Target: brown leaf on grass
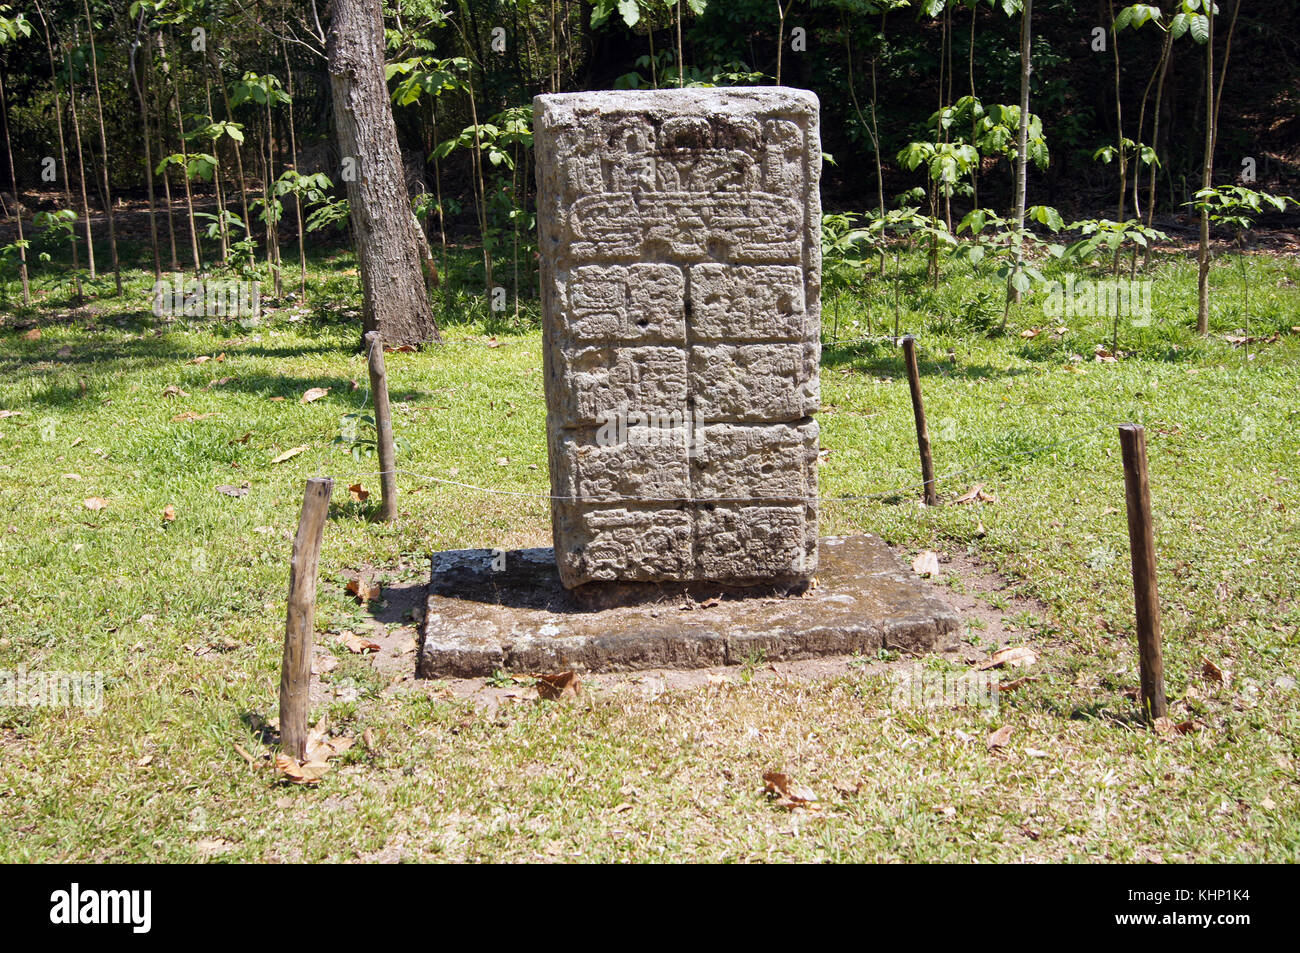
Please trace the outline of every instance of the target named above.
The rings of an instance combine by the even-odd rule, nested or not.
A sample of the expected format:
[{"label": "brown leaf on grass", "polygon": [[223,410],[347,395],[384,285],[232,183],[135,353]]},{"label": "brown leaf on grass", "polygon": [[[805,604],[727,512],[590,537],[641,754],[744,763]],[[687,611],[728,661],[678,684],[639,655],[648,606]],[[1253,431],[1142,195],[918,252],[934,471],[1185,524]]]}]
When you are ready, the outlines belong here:
[{"label": "brown leaf on grass", "polygon": [[10,410],[0,410],[0,419],[5,419],[17,416],[24,414],[22,411]]},{"label": "brown leaf on grass", "polygon": [[381,591],[379,584],[363,579],[353,579],[348,581],[345,589],[362,603],[369,602],[379,598]]},{"label": "brown leaf on grass", "polygon": [[360,483],[349,485],[349,493],[352,499],[357,502],[364,502],[368,499],[370,492],[364,489]]},{"label": "brown leaf on grass", "polygon": [[329,760],[343,754],[353,746],[355,738],[348,736],[329,737],[327,723],[323,720],[309,731],[305,747],[306,758],[300,761],[284,753],[276,754],[275,767],[278,774],[290,782],[298,784],[316,784],[330,769]]},{"label": "brown leaf on grass", "polygon": [[338,635],[338,641],[354,654],[376,653],[380,651],[381,647],[378,643],[357,635],[350,630],[345,630]]},{"label": "brown leaf on grass", "polygon": [[205,385],[205,389],[211,389],[215,387],[223,386],[236,378],[232,376],[227,376],[218,379],[214,379]]},{"label": "brown leaf on grass", "polygon": [[998,500],[996,496],[987,491],[984,484],[974,484],[967,492],[956,499],[954,503],[959,504],[963,504],[975,502],[984,502],[997,504]]},{"label": "brown leaf on grass", "polygon": [[24,334],[24,339],[31,341],[39,340],[42,335],[40,329],[33,328]]},{"label": "brown leaf on grass", "polygon": [[858,795],[867,783],[861,779],[855,780],[840,779],[833,782],[833,788],[844,797],[850,797]]},{"label": "brown leaf on grass", "polygon": [[171,418],[173,422],[190,422],[202,420],[217,416],[218,412],[213,412],[202,414],[192,411],[186,411],[176,415]]},{"label": "brown leaf on grass", "polygon": [[1215,682],[1221,684],[1228,684],[1230,680],[1230,673],[1226,672],[1214,662],[1207,658],[1203,658],[1202,675],[1205,680]]},{"label": "brown leaf on grass", "polygon": [[1027,684],[1038,680],[1037,676],[1023,676],[1008,682],[998,683],[998,692],[1008,692],[1017,690]]},{"label": "brown leaf on grass", "polygon": [[191,396],[185,391],[177,385],[168,384],[162,392],[162,396],[167,398],[186,397]]},{"label": "brown leaf on grass", "polygon": [[301,398],[301,403],[310,403],[318,400],[328,395],[330,388],[314,387],[306,391]]},{"label": "brown leaf on grass", "polygon": [[84,500],[83,505],[88,509],[94,511],[98,511],[103,509],[110,505],[110,500],[100,497],[92,497]]},{"label": "brown leaf on grass", "polygon": [[1015,646],[1001,649],[997,651],[988,659],[981,662],[976,666],[977,670],[986,670],[994,668],[1007,667],[1016,668],[1030,665],[1037,661],[1037,655],[1032,649],[1022,646]]},{"label": "brown leaf on grass", "polygon": [[1022,331],[1020,335],[1022,338],[1031,339],[1037,336],[1042,332],[1037,328],[1030,328]]},{"label": "brown leaf on grass", "polygon": [[488,341],[486,345],[489,348],[496,348],[500,347],[500,344],[496,337],[491,337]]},{"label": "brown leaf on grass", "polygon": [[987,747],[991,750],[1006,746],[1009,742],[1013,729],[1011,725],[1005,725],[988,735],[986,741]]},{"label": "brown leaf on grass", "polygon": [[311,762],[324,762],[331,758],[342,755],[354,745],[356,739],[351,736],[330,736],[323,720],[317,726],[309,731],[306,746],[306,761]]},{"label": "brown leaf on grass", "polygon": [[247,444],[251,437],[251,432],[246,432],[242,437],[228,441],[228,445],[233,445],[238,444],[242,445]]},{"label": "brown leaf on grass", "polygon": [[176,518],[176,513],[173,505],[169,504],[163,509],[162,518],[164,522],[174,522]]},{"label": "brown leaf on grass", "polygon": [[249,485],[245,484],[241,486],[227,485],[220,485],[215,488],[217,492],[230,497],[239,498],[247,495],[249,491]]},{"label": "brown leaf on grass", "polygon": [[299,761],[286,754],[280,753],[276,755],[275,766],[277,773],[289,782],[297,784],[317,784],[331,766],[325,762]]},{"label": "brown leaf on grass", "polygon": [[198,356],[185,363],[193,365],[201,365],[211,360],[211,356]]},{"label": "brown leaf on grass", "polygon": [[310,448],[306,445],[302,445],[285,451],[270,461],[272,465],[278,464],[286,461],[304,452]]},{"label": "brown leaf on grass", "polygon": [[814,811],[821,809],[818,796],[808,787],[795,784],[788,774],[775,771],[764,772],[765,792],[776,796],[776,805],[790,809],[801,808]]},{"label": "brown leaf on grass", "polygon": [[408,344],[404,344],[396,347],[385,345],[382,350],[386,353],[411,353],[416,351],[417,349],[414,345]]},{"label": "brown leaf on grass", "polygon": [[311,668],[311,673],[318,676],[330,673],[339,667],[340,662],[336,655],[326,652],[322,652],[314,657]]},{"label": "brown leaf on grass", "polygon": [[536,680],[535,686],[540,700],[561,700],[578,697],[581,693],[581,679],[574,670],[553,674],[537,674],[533,676]]},{"label": "brown leaf on grass", "polygon": [[1187,734],[1196,731],[1197,726],[1194,720],[1188,720],[1176,723],[1168,717],[1161,717],[1154,720],[1152,727],[1156,734],[1164,736],[1175,734]]},{"label": "brown leaf on grass", "polygon": [[912,562],[912,568],[913,572],[923,577],[937,577],[940,571],[938,557],[935,552],[927,550],[920,553]]}]

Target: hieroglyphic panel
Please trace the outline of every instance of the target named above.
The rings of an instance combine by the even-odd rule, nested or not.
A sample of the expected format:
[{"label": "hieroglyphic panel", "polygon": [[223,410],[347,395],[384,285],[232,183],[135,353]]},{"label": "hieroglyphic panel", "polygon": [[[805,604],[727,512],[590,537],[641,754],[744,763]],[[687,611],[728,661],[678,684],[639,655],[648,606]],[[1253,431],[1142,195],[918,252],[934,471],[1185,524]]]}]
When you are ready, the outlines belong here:
[{"label": "hieroglyphic panel", "polygon": [[817,98],[802,90],[755,88],[579,93],[536,97],[535,119],[549,445],[556,558],[566,587],[594,580],[716,580],[747,584],[809,577],[816,568],[816,471],[820,303],[820,151]]}]

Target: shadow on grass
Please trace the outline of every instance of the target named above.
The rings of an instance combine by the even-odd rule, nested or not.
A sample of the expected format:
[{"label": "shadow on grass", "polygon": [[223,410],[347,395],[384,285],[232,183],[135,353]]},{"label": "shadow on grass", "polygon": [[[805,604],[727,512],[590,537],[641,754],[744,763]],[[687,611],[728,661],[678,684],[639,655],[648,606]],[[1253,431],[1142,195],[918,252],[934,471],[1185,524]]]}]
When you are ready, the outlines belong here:
[{"label": "shadow on grass", "polygon": [[[821,367],[829,369],[843,368],[877,377],[896,379],[906,379],[902,348],[887,340],[867,340],[834,344],[823,343]],[[1001,368],[986,364],[959,364],[949,359],[938,360],[923,345],[918,348],[918,370],[922,376],[936,376],[971,380],[1016,377],[1031,373],[1027,368]]]}]

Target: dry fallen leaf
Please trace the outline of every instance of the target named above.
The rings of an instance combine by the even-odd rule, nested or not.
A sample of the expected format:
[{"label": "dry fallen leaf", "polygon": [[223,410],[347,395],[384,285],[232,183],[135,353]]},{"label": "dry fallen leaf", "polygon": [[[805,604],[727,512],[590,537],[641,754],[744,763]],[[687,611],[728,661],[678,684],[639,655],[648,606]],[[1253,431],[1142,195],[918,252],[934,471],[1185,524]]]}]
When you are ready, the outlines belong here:
[{"label": "dry fallen leaf", "polygon": [[176,415],[171,418],[173,422],[192,422],[206,419],[219,415],[215,412],[202,414],[192,411],[186,411]]},{"label": "dry fallen leaf", "polygon": [[284,462],[304,452],[310,448],[306,445],[302,445],[283,452],[271,461],[272,465]]},{"label": "dry fallen leaf", "polygon": [[169,384],[163,389],[162,396],[171,398],[180,397],[188,397],[190,395],[177,385]]},{"label": "dry fallen leaf", "polygon": [[581,680],[575,671],[567,671],[555,674],[539,674],[535,675],[539,699],[548,700],[560,700],[578,697],[581,693]]},{"label": "dry fallen leaf", "polygon": [[957,498],[954,502],[957,504],[964,504],[974,502],[979,502],[998,503],[997,497],[986,490],[984,484],[976,484],[969,489],[966,493]]},{"label": "dry fallen leaf", "polygon": [[1226,672],[1219,666],[1215,663],[1207,658],[1203,658],[1202,676],[1207,680],[1222,684],[1228,684],[1230,680],[1230,674]]},{"label": "dry fallen leaf", "polygon": [[239,498],[247,495],[249,488],[247,484],[242,486],[224,485],[220,485],[215,488],[217,492],[230,497]]},{"label": "dry fallen leaf", "polygon": [[913,572],[924,577],[936,577],[939,573],[939,563],[937,553],[928,550],[922,552],[913,560],[912,565]]},{"label": "dry fallen leaf", "polygon": [[301,399],[301,403],[310,403],[325,397],[330,392],[330,388],[314,387],[305,392]]},{"label": "dry fallen leaf", "polygon": [[211,360],[211,356],[199,356],[194,358],[187,362],[189,364],[203,364]]},{"label": "dry fallen leaf", "polygon": [[0,419],[5,419],[16,416],[22,415],[23,411],[7,410],[0,410]]},{"label": "dry fallen leaf", "polygon": [[311,673],[318,676],[330,673],[336,669],[340,663],[339,659],[331,653],[326,652],[322,652],[314,657],[311,668]]},{"label": "dry fallen leaf", "polygon": [[796,785],[788,775],[782,772],[769,771],[764,773],[765,792],[777,795],[776,805],[784,807],[811,810],[820,810],[819,800],[815,792],[805,786]]},{"label": "dry fallen leaf", "polygon": [[174,506],[169,504],[163,509],[162,519],[166,522],[172,522],[176,520],[176,515]]},{"label": "dry fallen leaf", "polygon": [[370,495],[369,491],[365,490],[360,483],[349,485],[349,492],[352,499],[357,502],[365,502]]},{"label": "dry fallen leaf", "polygon": [[1177,723],[1167,717],[1159,717],[1153,722],[1152,727],[1158,735],[1187,734],[1196,731],[1196,724],[1194,720],[1189,720]]},{"label": "dry fallen leaf", "polygon": [[281,753],[276,755],[275,763],[276,771],[291,783],[300,784],[316,784],[331,767],[326,762],[300,762],[286,754]]},{"label": "dry fallen leaf", "polygon": [[1038,680],[1036,676],[1023,676],[1008,682],[998,684],[998,692],[1008,692],[1017,690],[1027,684]]},{"label": "dry fallen leaf", "polygon": [[1006,746],[1011,736],[1013,729],[1011,725],[1005,725],[989,735],[986,741],[987,746],[990,750]]},{"label": "dry fallen leaf", "polygon": [[1020,335],[1022,338],[1031,339],[1041,333],[1039,328],[1033,328],[1022,331]]},{"label": "dry fallen leaf", "polygon": [[383,349],[385,353],[409,353],[414,352],[418,349],[414,345],[408,344],[404,344],[396,347],[385,345]]},{"label": "dry fallen leaf", "polygon": [[94,511],[98,511],[103,509],[109,505],[110,501],[104,498],[98,497],[92,497],[84,500],[83,505],[88,509]]},{"label": "dry fallen leaf", "polygon": [[24,338],[30,341],[38,340],[42,337],[40,329],[33,328],[25,333]]},{"label": "dry fallen leaf", "polygon": [[1030,665],[1037,661],[1037,655],[1032,649],[1022,646],[1015,646],[1001,649],[997,651],[988,659],[981,662],[976,666],[976,670],[985,670],[994,668],[1007,667],[1016,668]]},{"label": "dry fallen leaf", "polygon": [[363,603],[378,599],[381,591],[379,584],[366,580],[354,579],[347,582],[346,590]]},{"label": "dry fallen leaf", "polygon": [[381,647],[378,643],[357,635],[348,629],[339,634],[338,640],[354,654],[376,653],[380,651]]}]

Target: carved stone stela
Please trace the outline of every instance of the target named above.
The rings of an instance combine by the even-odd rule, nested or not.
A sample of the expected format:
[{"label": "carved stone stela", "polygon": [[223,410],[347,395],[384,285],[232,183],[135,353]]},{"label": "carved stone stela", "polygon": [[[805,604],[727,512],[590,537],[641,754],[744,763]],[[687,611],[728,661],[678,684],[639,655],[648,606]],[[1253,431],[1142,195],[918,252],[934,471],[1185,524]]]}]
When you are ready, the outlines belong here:
[{"label": "carved stone stela", "polygon": [[820,295],[820,148],[817,98],[785,87],[579,93],[536,97],[535,116],[549,457],[557,563],[566,588],[592,581],[716,581],[741,585],[809,578],[817,563],[816,484]]}]

